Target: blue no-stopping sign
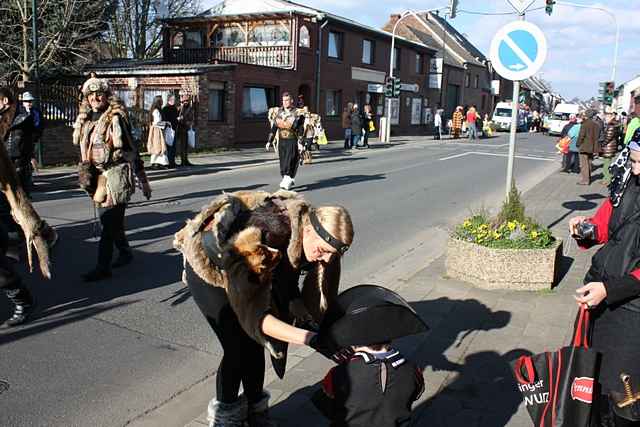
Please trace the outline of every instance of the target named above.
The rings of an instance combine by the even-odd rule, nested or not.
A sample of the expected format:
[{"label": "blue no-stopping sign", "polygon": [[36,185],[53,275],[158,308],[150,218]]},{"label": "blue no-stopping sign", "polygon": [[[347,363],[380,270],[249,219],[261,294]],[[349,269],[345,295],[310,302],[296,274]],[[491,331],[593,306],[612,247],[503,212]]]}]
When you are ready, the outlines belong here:
[{"label": "blue no-stopping sign", "polygon": [[495,70],[503,77],[510,80],[523,80],[530,77],[540,70],[546,58],[547,50],[546,38],[540,28],[531,23],[522,21],[514,21],[499,30],[492,40],[490,52],[490,56]]}]

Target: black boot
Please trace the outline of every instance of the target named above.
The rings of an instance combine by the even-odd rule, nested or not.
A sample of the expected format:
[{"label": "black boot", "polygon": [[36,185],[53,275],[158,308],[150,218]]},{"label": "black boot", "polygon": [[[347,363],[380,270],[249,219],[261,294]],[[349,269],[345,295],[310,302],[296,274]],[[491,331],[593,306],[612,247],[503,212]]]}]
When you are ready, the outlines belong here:
[{"label": "black boot", "polygon": [[115,261],[112,265],[112,268],[120,268],[125,266],[129,264],[133,261],[133,255],[130,249],[125,251],[120,251],[118,258]]},{"label": "black boot", "polygon": [[30,292],[26,288],[22,287],[14,290],[6,290],[7,297],[8,297],[14,305],[14,311],[12,317],[7,320],[1,327],[5,328],[17,326],[26,322],[35,310],[35,302]]},{"label": "black boot", "polygon": [[279,425],[269,416],[269,407],[268,403],[271,395],[265,389],[261,398],[256,402],[248,404],[248,423],[249,427],[276,427]]}]

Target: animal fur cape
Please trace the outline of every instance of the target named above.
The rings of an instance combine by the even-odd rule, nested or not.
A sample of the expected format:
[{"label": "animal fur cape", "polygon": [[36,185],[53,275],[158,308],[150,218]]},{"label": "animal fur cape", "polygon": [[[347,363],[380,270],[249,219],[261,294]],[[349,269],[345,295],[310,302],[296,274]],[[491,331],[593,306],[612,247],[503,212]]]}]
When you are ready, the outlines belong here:
[{"label": "animal fur cape", "polygon": [[26,243],[29,267],[33,272],[33,248],[35,248],[41,272],[47,278],[51,278],[51,269],[48,245],[42,236],[43,227],[45,223],[41,219],[31,204],[24,191],[21,187],[13,164],[7,152],[4,142],[7,137],[16,113],[16,105],[12,105],[0,115],[0,190],[6,197],[11,207],[11,212],[14,219],[24,232]]},{"label": "animal fur cape", "polygon": [[[239,260],[225,270],[221,270],[210,261],[202,244],[202,231],[212,220],[220,248],[224,248],[228,238],[226,234],[240,213],[253,210],[271,201],[276,201],[285,206],[291,227],[290,238],[285,256],[295,269],[299,269],[303,260],[302,231],[304,215],[308,212],[311,206],[300,196],[293,192],[281,191],[272,194],[259,191],[244,191],[220,195],[206,206],[175,235],[174,247],[180,251],[195,273],[208,285],[225,288],[231,306],[246,333],[269,350],[274,359],[285,358],[284,352],[276,350],[270,341],[262,332],[261,325],[264,315],[273,308],[270,283],[264,285],[252,280],[246,263]],[[340,257],[334,256],[328,264],[317,262],[304,278],[302,293],[304,308],[294,303],[288,306],[293,317],[300,320],[313,320],[319,325],[327,309],[337,297],[340,274]]]}]

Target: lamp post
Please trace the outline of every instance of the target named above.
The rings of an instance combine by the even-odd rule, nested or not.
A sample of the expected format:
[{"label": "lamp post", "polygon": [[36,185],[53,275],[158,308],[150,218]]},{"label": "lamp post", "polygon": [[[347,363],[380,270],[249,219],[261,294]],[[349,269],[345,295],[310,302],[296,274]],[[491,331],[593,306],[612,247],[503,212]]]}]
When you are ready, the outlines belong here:
[{"label": "lamp post", "polygon": [[[419,11],[407,10],[401,14],[399,18],[394,25],[392,32],[391,50],[390,54],[389,71],[389,76],[390,78],[394,77],[393,70],[394,72],[395,48],[395,38],[398,25],[406,18],[410,16],[415,17],[417,21],[429,31],[429,28],[418,15],[421,13],[427,13],[451,9],[448,6]],[[385,141],[389,142],[390,138],[391,122],[391,98],[387,97],[387,120],[385,132]],[[444,72],[444,63],[443,65],[443,74]]]},{"label": "lamp post", "polygon": [[[36,83],[35,90],[35,97],[34,108],[38,108],[42,111],[40,104],[40,86],[39,63],[38,31],[37,20],[37,0],[32,0],[32,43],[33,71],[33,79]],[[38,165],[42,166],[42,141],[41,140],[37,146]],[[39,120],[43,120],[42,116]]]}]

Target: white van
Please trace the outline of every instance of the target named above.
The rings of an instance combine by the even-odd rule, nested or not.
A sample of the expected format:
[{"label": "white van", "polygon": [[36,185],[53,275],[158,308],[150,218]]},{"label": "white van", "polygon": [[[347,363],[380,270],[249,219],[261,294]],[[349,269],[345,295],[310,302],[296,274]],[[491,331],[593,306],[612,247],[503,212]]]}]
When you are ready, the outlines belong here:
[{"label": "white van", "polygon": [[[500,102],[496,104],[493,114],[492,120],[496,127],[496,131],[510,131],[511,126],[512,106],[512,102]],[[518,119],[517,130],[520,131],[524,130],[526,126],[525,118],[523,114],[518,114]]]},{"label": "white van", "polygon": [[559,135],[564,127],[565,125],[569,123],[569,118],[572,113],[577,115],[580,111],[580,106],[577,104],[559,103],[555,108],[552,116],[549,122],[549,135]]}]

